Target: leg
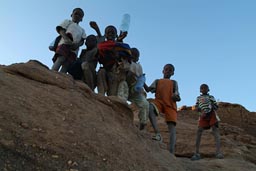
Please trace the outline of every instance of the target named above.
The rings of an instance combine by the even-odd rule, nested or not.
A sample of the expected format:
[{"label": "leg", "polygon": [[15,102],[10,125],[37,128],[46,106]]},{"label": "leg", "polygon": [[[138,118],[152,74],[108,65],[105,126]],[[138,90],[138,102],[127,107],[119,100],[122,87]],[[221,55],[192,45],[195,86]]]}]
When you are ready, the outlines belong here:
[{"label": "leg", "polygon": [[216,146],[216,158],[222,159],[224,157],[220,150],[220,135],[218,127],[214,126],[213,125],[212,130],[215,140]]},{"label": "leg", "polygon": [[59,69],[64,62],[65,61],[65,57],[64,56],[61,56],[57,57],[57,58],[52,67],[52,70],[57,71],[59,71]]},{"label": "leg", "polygon": [[83,72],[83,76],[84,80],[83,81],[90,87],[92,91],[94,91],[94,87],[95,81],[94,81],[96,76],[95,73],[95,69],[91,66],[90,66],[91,64],[87,62],[83,62],[81,65]]},{"label": "leg", "polygon": [[110,96],[117,96],[118,87],[120,80],[120,78],[122,75],[118,69],[117,64],[116,64],[112,67],[111,71],[108,71],[107,74],[107,78],[108,88],[107,95]]},{"label": "leg", "polygon": [[100,68],[98,72],[97,79],[97,89],[99,94],[105,95],[105,91],[106,92],[108,88],[107,83],[107,77],[105,69],[101,68]]},{"label": "leg", "polygon": [[119,84],[117,92],[117,96],[126,101],[127,101],[129,93],[129,90],[128,85],[126,81],[121,81]]},{"label": "leg", "polygon": [[139,113],[138,115],[140,122],[140,130],[143,130],[145,127],[147,123],[148,119],[149,107],[149,103],[144,96],[144,95],[139,94],[135,96],[132,100],[136,105],[139,109]]},{"label": "leg", "polygon": [[199,149],[201,140],[201,137],[203,132],[203,128],[199,127],[197,131],[196,140],[196,153],[200,154],[199,153]]},{"label": "leg", "polygon": [[150,103],[149,106],[149,118],[152,126],[156,134],[156,136],[155,134],[152,138],[153,140],[162,141],[162,138],[157,124],[156,115],[157,115],[153,105]]},{"label": "leg", "polygon": [[63,63],[61,68],[60,72],[65,73],[67,73],[68,69],[70,65],[67,63]]},{"label": "leg", "polygon": [[204,129],[200,127],[199,127],[197,131],[196,140],[196,149],[195,153],[192,157],[191,160],[200,160],[201,158],[199,151],[200,143],[202,134]]},{"label": "leg", "polygon": [[169,135],[170,141],[169,139],[170,149],[170,153],[174,154],[175,152],[176,135],[176,127],[174,123],[172,122],[168,122],[167,125],[168,125]]},{"label": "leg", "polygon": [[156,134],[159,133],[160,133],[157,123],[156,116],[157,115],[155,111],[154,107],[150,102],[149,107],[149,118],[152,126]]}]

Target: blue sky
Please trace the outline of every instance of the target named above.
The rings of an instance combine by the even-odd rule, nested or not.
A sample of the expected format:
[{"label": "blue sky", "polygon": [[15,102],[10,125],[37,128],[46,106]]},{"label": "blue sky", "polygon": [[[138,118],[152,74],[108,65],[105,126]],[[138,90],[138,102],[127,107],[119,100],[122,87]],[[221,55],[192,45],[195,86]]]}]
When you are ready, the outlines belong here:
[{"label": "blue sky", "polygon": [[[196,98],[199,94],[199,85],[206,82],[210,88],[210,94],[214,95],[218,101],[240,104],[250,111],[256,111],[256,81],[255,77],[256,69],[256,0],[160,0],[156,1],[140,0],[63,0],[59,1],[51,0],[44,0],[40,1],[30,0],[1,0],[0,4],[1,8],[0,12],[1,30],[0,34],[1,40],[0,52],[1,52],[0,64],[5,65],[9,65],[15,63],[26,62],[32,59],[39,60],[50,68],[53,65],[51,60],[53,53],[48,50],[48,45],[57,34],[55,28],[57,25],[65,19],[69,19],[73,8],[80,7],[85,10],[85,16],[83,20],[80,24],[86,31],[87,35],[96,33],[89,26],[89,21],[96,21],[102,32],[107,25],[114,25],[119,28],[123,14],[129,13],[131,17],[131,21],[128,36],[124,41],[132,47],[136,47],[141,51],[140,61],[146,74],[147,84],[151,84],[156,78],[162,78],[162,69],[165,63],[171,63],[176,67],[175,74],[172,78],[178,81],[182,101],[178,103],[178,106],[186,105],[189,106],[194,105]],[[154,97],[149,92],[147,97]]]}]

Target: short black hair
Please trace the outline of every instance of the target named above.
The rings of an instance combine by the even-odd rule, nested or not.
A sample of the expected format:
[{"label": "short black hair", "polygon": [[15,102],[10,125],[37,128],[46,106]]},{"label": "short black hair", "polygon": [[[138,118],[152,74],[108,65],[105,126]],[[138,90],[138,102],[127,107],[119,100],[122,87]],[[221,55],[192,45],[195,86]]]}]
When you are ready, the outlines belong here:
[{"label": "short black hair", "polygon": [[116,32],[117,35],[117,30],[115,26],[111,25],[108,25],[105,29],[105,34],[107,30],[111,28]]},{"label": "short black hair", "polygon": [[76,11],[81,11],[84,17],[84,11],[80,8],[74,8],[72,12],[73,13]]},{"label": "short black hair", "polygon": [[137,58],[138,57],[140,56],[140,53],[138,49],[134,47],[132,48],[131,49],[132,54],[133,58],[135,54]]},{"label": "short black hair", "polygon": [[200,87],[200,89],[203,87],[207,88],[209,92],[209,86],[206,84],[201,84]]},{"label": "short black hair", "polygon": [[175,71],[175,67],[171,64],[169,64],[171,63],[167,64],[163,67],[167,66],[171,67],[173,71]]}]

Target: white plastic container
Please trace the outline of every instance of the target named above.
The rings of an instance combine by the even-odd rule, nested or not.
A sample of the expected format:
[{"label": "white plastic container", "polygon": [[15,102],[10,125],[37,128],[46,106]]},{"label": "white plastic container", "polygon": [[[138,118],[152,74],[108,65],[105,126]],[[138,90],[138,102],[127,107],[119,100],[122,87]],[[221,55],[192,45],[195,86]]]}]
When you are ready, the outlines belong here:
[{"label": "white plastic container", "polygon": [[121,24],[120,27],[120,31],[124,32],[128,32],[130,24],[130,18],[131,18],[129,14],[124,14],[122,18]]}]

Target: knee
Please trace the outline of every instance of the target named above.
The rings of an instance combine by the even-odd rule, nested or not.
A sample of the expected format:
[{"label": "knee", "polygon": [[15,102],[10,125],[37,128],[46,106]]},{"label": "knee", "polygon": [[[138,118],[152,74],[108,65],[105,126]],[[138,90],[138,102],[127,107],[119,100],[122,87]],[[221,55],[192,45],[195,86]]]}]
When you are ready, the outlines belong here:
[{"label": "knee", "polygon": [[198,135],[202,135],[203,129],[204,128],[198,128],[197,133]]},{"label": "knee", "polygon": [[149,109],[150,111],[154,111],[154,108],[153,104],[149,103]]}]

